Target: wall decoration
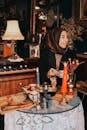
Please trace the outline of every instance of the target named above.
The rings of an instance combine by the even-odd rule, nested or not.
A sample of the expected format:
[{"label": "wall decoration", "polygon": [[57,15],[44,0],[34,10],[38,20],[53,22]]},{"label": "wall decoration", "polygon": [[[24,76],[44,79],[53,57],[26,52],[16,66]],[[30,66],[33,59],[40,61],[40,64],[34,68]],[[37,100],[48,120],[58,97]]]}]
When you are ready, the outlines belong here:
[{"label": "wall decoration", "polygon": [[87,20],[87,0],[80,0],[80,19],[82,19]]},{"label": "wall decoration", "polygon": [[39,45],[29,45],[29,54],[30,58],[35,58],[33,57],[40,58],[40,49]]},{"label": "wall decoration", "polygon": [[83,28],[84,26],[86,31],[87,27],[87,0],[72,0],[72,17],[74,18],[75,22],[83,26]]}]

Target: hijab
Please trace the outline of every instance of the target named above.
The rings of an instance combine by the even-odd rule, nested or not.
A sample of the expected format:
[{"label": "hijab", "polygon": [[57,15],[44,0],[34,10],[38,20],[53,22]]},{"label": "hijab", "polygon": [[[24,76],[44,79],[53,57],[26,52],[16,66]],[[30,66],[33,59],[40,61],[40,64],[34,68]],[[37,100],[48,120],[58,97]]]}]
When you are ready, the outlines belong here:
[{"label": "hijab", "polygon": [[54,53],[57,54],[61,54],[62,55],[66,52],[67,48],[62,48],[59,46],[59,42],[60,36],[62,31],[67,31],[59,28],[55,28],[50,32],[48,33],[47,44],[46,44],[48,49]]}]

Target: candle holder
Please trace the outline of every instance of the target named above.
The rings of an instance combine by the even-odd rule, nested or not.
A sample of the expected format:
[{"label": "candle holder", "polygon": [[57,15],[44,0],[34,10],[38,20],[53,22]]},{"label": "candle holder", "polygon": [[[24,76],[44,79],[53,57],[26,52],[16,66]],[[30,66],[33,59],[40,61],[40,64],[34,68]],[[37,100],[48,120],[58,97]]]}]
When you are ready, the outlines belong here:
[{"label": "candle holder", "polygon": [[74,81],[75,82],[74,78],[75,80],[74,72],[71,73],[69,73],[69,81],[68,86],[70,94],[71,93],[73,93],[74,83],[75,85]]}]

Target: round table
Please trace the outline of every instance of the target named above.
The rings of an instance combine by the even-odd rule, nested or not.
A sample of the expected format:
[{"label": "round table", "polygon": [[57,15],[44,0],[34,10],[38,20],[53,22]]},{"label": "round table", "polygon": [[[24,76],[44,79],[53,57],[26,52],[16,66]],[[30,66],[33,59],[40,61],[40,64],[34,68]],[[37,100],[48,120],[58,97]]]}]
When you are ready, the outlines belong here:
[{"label": "round table", "polygon": [[70,103],[62,105],[59,105],[57,101],[51,100],[49,100],[48,107],[48,108],[38,110],[34,107],[30,109],[24,109],[10,112],[5,114],[5,130],[85,130],[84,125],[84,113],[82,104],[80,99],[78,98],[80,97],[75,97]]}]

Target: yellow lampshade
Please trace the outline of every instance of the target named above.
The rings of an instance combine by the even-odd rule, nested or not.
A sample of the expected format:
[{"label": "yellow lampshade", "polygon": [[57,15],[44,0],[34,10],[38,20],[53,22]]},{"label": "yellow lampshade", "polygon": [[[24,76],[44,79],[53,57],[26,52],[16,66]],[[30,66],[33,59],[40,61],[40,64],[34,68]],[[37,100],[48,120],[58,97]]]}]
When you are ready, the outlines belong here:
[{"label": "yellow lampshade", "polygon": [[8,20],[7,23],[6,31],[5,32],[3,36],[2,35],[2,40],[24,40],[24,36],[22,34],[20,30],[19,25],[17,20]]}]

